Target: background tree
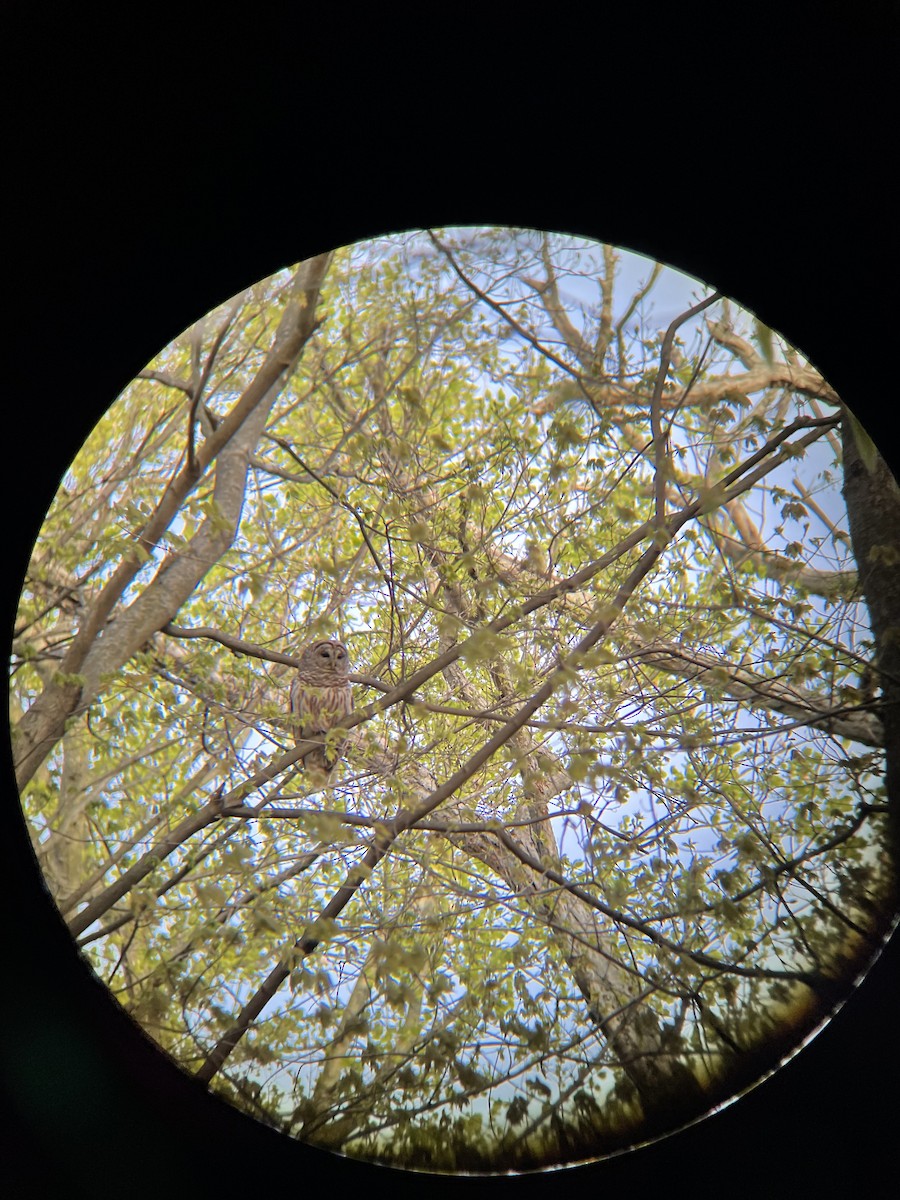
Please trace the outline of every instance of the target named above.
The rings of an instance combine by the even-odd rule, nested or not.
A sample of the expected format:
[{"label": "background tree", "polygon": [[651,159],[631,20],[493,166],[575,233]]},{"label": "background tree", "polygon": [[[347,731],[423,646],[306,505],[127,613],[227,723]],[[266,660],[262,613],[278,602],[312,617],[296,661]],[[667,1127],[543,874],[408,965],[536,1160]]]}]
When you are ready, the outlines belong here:
[{"label": "background tree", "polygon": [[[863,610],[841,501],[840,399],[798,352],[719,297],[687,297],[656,329],[651,305],[671,277],[649,265],[642,279],[610,249],[526,232],[490,230],[401,237],[309,261],[215,311],[159,356],[108,413],[68,473],[36,549],[20,610],[13,685],[19,777],[42,868],[73,933],[123,1004],[174,1058],[247,1109],[293,1134],[364,1156],[438,1167],[486,1168],[572,1159],[673,1127],[754,1078],[825,1014],[876,948],[894,909],[885,843],[883,702],[891,685]],[[323,793],[298,776],[285,695],[298,649],[317,636],[339,636],[350,648],[358,708],[341,733],[345,759]],[[896,493],[863,439],[862,468],[883,505]],[[875,634],[890,642],[888,599]]]}]

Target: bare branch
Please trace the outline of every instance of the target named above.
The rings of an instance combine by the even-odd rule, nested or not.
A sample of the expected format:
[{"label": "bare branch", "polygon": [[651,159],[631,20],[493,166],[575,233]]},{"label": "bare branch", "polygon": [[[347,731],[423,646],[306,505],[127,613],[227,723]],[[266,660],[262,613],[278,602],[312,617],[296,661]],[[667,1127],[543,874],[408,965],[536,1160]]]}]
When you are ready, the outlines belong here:
[{"label": "bare branch", "polygon": [[711,295],[678,316],[670,323],[663,340],[660,355],[660,361],[651,401],[651,427],[655,458],[655,527],[661,534],[665,531],[665,502],[668,473],[667,439],[664,435],[662,423],[662,398],[671,358],[675,334],[683,324],[722,298],[719,292],[715,291]]},{"label": "bare branch", "polygon": [[546,358],[574,379],[584,398],[592,408],[596,410],[595,401],[585,384],[585,378],[582,373],[572,367],[542,344],[534,335],[511,316],[502,305],[495,301],[482,290],[463,272],[449,248],[445,247],[432,232],[428,230],[428,235],[433,243],[445,256],[459,278],[480,300],[494,311],[524,340]]}]

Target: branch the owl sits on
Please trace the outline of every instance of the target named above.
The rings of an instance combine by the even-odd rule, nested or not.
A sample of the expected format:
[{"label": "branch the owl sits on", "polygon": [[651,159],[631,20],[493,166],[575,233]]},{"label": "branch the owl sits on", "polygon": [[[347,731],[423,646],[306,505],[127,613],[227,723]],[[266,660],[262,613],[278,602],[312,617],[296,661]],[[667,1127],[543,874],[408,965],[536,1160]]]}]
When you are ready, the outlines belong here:
[{"label": "branch the owl sits on", "polygon": [[[343,720],[353,709],[352,690],[348,679],[349,661],[347,650],[343,643],[335,640],[321,640],[306,646],[301,654],[300,663],[290,689],[290,711],[295,720],[293,728],[295,744],[299,744],[305,732],[308,738],[325,735],[330,729],[340,726]],[[323,743],[306,754],[304,766],[309,770],[328,774],[340,757],[333,751],[330,758]]]}]

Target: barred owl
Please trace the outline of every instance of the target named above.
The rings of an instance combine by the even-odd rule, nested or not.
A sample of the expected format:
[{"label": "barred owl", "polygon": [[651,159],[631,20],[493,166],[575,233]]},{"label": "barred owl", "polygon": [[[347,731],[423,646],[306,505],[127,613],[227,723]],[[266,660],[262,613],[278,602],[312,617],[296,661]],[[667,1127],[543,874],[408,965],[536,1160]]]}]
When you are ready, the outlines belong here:
[{"label": "barred owl", "polygon": [[[352,690],[348,680],[349,662],[346,648],[341,642],[323,639],[304,648],[297,671],[290,690],[290,710],[295,719],[294,730],[295,743],[299,744],[304,730],[311,736],[324,734],[341,723],[352,710]],[[309,752],[305,759],[306,769],[327,774],[335,764],[337,757],[329,758],[323,745]]]}]

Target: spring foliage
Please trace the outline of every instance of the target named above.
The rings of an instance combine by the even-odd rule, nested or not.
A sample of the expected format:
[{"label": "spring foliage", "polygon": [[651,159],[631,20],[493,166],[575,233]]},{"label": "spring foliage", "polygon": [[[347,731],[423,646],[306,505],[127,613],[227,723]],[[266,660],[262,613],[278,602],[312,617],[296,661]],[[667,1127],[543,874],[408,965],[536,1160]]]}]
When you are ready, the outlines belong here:
[{"label": "spring foliage", "polygon": [[[674,273],[600,246],[523,230],[454,230],[404,235],[335,252],[315,293],[288,270],[221,306],[163,351],[108,410],[66,474],[39,538],[21,597],[12,680],[13,717],[57,695],[75,697],[21,794],[39,863],[92,968],[151,1036],[188,1072],[200,1071],[277,967],[284,977],[211,1074],[211,1085],[243,1109],[292,1135],[359,1156],[438,1170],[490,1170],[579,1160],[675,1126],[753,1080],[820,1021],[874,952],[890,920],[877,674],[842,505],[838,397],[799,352],[724,299],[683,323],[663,356],[665,327],[704,295]],[[349,647],[358,719],[342,732],[344,758],[325,790],[313,791],[295,762],[258,776],[293,747],[286,700],[292,659],[310,639],[336,636]],[[278,340],[306,321],[301,347],[234,435],[199,472],[153,539],[141,537],[191,453],[197,457],[260,377]],[[65,653],[90,623],[97,673],[65,672]],[[97,605],[124,558],[141,559],[102,621]],[[384,707],[379,701],[419,671],[415,690]],[[458,776],[456,787],[429,809],[435,790]],[[521,718],[542,687],[547,699]]]}]

